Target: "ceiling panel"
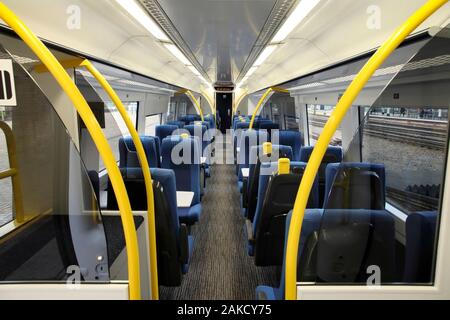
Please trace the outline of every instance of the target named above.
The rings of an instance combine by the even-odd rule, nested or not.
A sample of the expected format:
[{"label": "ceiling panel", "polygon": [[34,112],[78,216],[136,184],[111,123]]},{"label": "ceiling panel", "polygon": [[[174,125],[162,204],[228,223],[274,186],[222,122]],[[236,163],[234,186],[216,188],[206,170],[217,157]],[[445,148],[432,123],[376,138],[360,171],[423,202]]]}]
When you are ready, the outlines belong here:
[{"label": "ceiling panel", "polygon": [[204,69],[212,79],[221,82],[235,81],[244,65],[277,0],[159,0],[158,2]]}]

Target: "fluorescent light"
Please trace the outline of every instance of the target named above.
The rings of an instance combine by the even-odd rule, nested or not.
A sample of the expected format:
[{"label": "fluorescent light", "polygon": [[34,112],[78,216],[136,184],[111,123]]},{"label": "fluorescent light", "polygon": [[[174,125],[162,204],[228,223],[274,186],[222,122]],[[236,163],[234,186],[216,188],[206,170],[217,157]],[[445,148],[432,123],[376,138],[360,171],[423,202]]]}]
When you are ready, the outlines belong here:
[{"label": "fluorescent light", "polygon": [[171,41],[167,36],[142,7],[141,5],[134,0],[116,0],[118,4],[119,4],[137,21],[157,39],[163,41]]},{"label": "fluorescent light", "polygon": [[191,63],[185,56],[178,48],[178,47],[173,44],[165,43],[167,44],[164,44],[167,49],[178,59],[185,65],[191,66]]},{"label": "fluorescent light", "polygon": [[195,75],[199,76],[201,75],[199,71],[193,66],[188,66],[188,67]]},{"label": "fluorescent light", "polygon": [[268,46],[267,46],[258,58],[254,64],[254,67],[257,67],[264,63],[267,58],[272,54],[277,47],[276,45],[270,45]]},{"label": "fluorescent light", "polygon": [[296,26],[300,24],[308,15],[318,4],[321,0],[301,0],[301,1],[277,33],[273,39],[272,42],[278,43],[286,39],[287,36],[294,30]]}]

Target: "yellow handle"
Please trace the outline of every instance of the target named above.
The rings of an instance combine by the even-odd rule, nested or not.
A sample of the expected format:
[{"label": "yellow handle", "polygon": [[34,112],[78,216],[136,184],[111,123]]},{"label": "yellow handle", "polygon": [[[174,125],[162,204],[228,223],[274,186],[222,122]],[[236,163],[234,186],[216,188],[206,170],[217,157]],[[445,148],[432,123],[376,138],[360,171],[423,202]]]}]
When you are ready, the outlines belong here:
[{"label": "yellow handle", "polygon": [[281,175],[286,175],[290,173],[290,160],[287,158],[280,158],[278,162],[278,174]]},{"label": "yellow handle", "polygon": [[145,183],[148,207],[149,244],[150,268],[151,279],[152,299],[157,301],[159,298],[158,274],[157,263],[156,225],[153,187],[150,166],[145,151],[138,133],[133,124],[125,107],[120,98],[115,91],[104,77],[89,60],[80,61],[80,65],[86,68],[96,79],[107,93],[116,106],[122,117],[130,133],[135,146],[142,169]]},{"label": "yellow handle", "polygon": [[64,69],[53,55],[46,47],[20,20],[7,6],[0,2],[0,18],[7,23],[37,56],[50,72],[68,96],[74,105],[92,137],[95,144],[102,158],[109,175],[117,200],[123,225],[128,258],[129,288],[129,295],[130,299],[137,300],[141,298],[140,289],[140,279],[139,258],[137,234],[129,200],[123,180],[112,151],[108,144],[108,142],[103,134],[100,126],[89,106],[78,89]]},{"label": "yellow handle", "polygon": [[289,231],[287,246],[286,267],[286,283],[285,296],[286,300],[293,300],[297,299],[297,268],[298,248],[305,211],[310,192],[319,168],[328,146],[334,134],[344,118],[346,113],[351,106],[358,95],[375,72],[385,61],[390,55],[405,39],[414,30],[430,16],[449,0],[430,0],[407,20],[377,51],[358,74],[340,100],[331,116],[326,124],[314,149],[307,166],[300,185],[295,204]]},{"label": "yellow handle", "polygon": [[268,89],[267,90],[261,98],[256,107],[253,114],[249,127],[250,130],[253,129],[254,122],[256,118],[256,117],[260,110],[264,105],[266,100],[270,93],[275,92],[273,91],[284,93],[289,93],[289,91],[278,87],[272,87]]}]

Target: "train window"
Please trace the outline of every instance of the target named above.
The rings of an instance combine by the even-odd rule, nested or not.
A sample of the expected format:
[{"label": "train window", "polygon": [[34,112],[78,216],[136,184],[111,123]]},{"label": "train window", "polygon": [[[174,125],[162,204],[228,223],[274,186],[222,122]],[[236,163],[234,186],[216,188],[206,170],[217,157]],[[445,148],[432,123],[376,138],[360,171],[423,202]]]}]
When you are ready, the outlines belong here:
[{"label": "train window", "polygon": [[[303,280],[341,284],[356,283],[363,285],[412,284],[434,284],[435,265],[443,194],[448,150],[450,61],[447,57],[450,50],[450,43],[446,37],[437,36],[431,40],[405,65],[376,99],[371,107],[360,107],[361,122],[348,146],[344,151],[344,162],[328,165],[324,207],[319,230],[310,236],[304,248],[319,248],[314,252],[314,260],[303,260],[304,267],[313,266],[314,272],[305,273]],[[321,112],[327,113],[332,110],[322,107]],[[379,280],[374,281],[374,273]]]},{"label": "train window", "polygon": [[177,115],[176,104],[177,106],[176,102],[169,102],[169,104],[167,116],[167,121],[172,121],[176,120],[176,113]]},{"label": "train window", "polygon": [[150,136],[155,136],[156,132],[155,131],[157,126],[161,124],[162,115],[160,114],[156,114],[158,115],[152,115],[146,116],[145,123],[145,135]]},{"label": "train window", "polygon": [[[129,135],[129,131],[122,117],[113,102],[106,102],[105,119],[105,129],[103,130],[110,146],[112,149],[116,160],[118,163],[120,159],[119,146],[119,142],[120,138],[124,137]],[[124,105],[136,129],[137,122],[138,108],[139,102],[124,102]],[[102,160],[100,158],[100,170],[104,170],[105,168]]]},{"label": "train window", "polygon": [[[311,104],[307,105],[308,121],[308,125],[310,141],[309,140],[310,145],[314,145],[317,141],[327,121],[335,107],[326,105],[315,105]],[[335,134],[330,144],[334,146],[342,146],[342,134],[341,129],[338,129]]]},{"label": "train window", "polygon": [[407,214],[419,211],[438,211],[446,152],[448,124],[448,109],[443,107],[410,107],[376,106],[369,111],[365,118],[362,134],[362,144],[361,153],[363,162],[379,162],[384,163],[386,170],[386,194],[388,203]]}]

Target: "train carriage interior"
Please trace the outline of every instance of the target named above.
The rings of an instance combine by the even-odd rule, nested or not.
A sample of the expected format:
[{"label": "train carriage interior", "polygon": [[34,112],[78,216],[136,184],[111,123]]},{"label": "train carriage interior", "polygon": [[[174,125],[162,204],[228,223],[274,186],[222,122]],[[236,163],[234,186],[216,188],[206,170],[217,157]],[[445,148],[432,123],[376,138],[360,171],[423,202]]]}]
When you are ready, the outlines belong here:
[{"label": "train carriage interior", "polygon": [[5,0],[0,2],[0,300],[246,300],[253,301],[337,299],[450,299],[450,218],[450,184],[448,175],[450,79],[450,4],[445,0],[372,1],[336,0],[40,0]]}]

